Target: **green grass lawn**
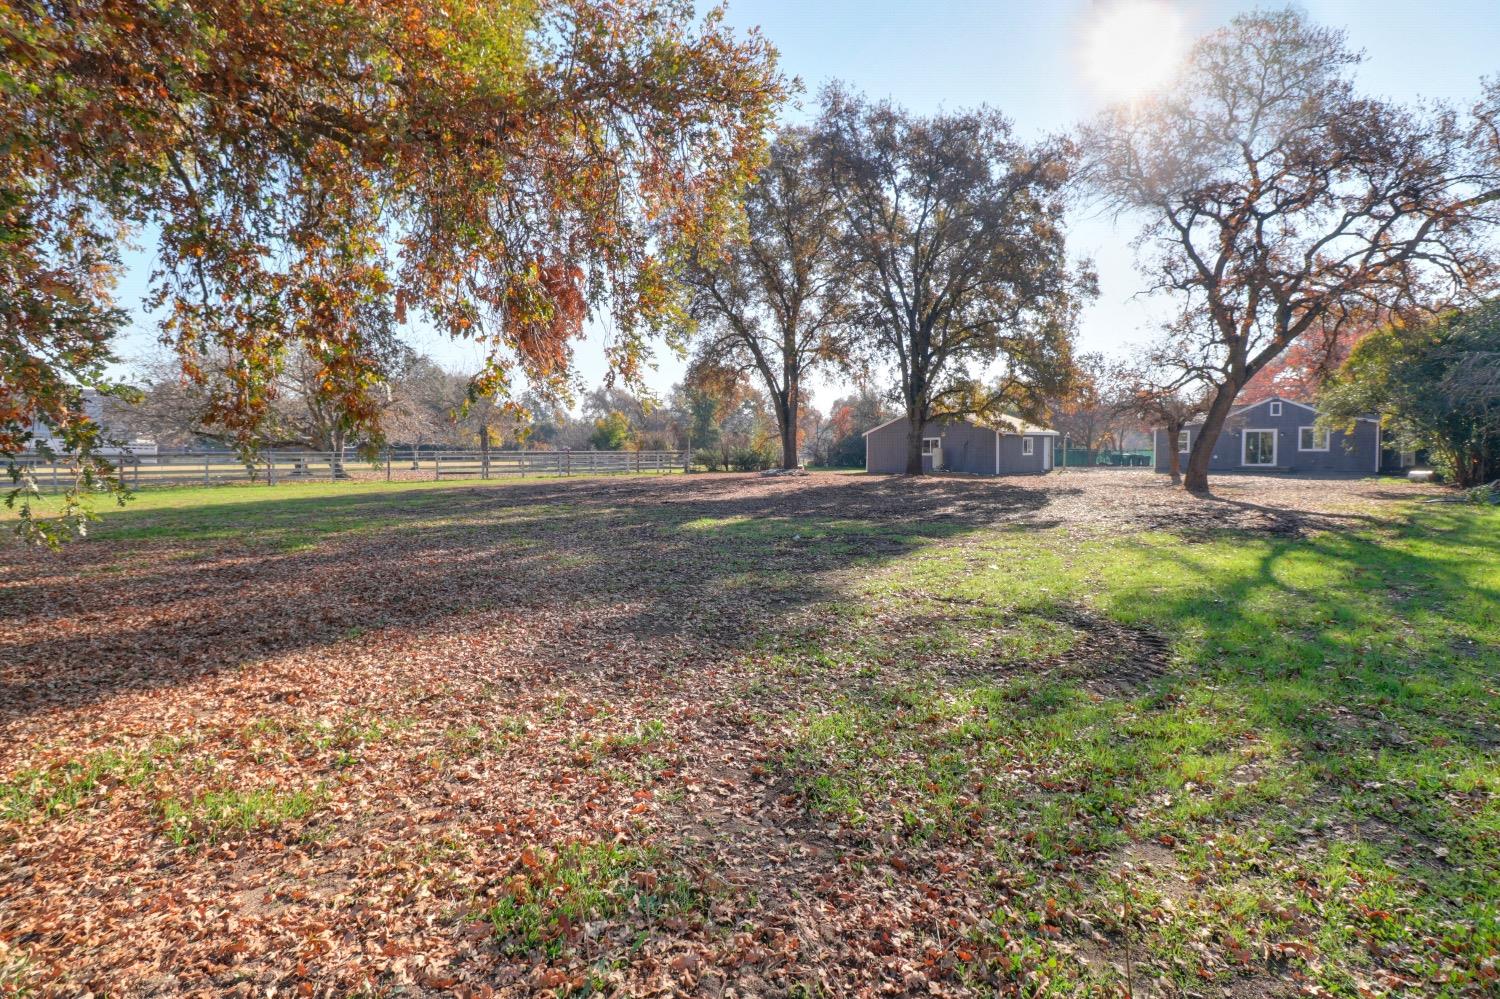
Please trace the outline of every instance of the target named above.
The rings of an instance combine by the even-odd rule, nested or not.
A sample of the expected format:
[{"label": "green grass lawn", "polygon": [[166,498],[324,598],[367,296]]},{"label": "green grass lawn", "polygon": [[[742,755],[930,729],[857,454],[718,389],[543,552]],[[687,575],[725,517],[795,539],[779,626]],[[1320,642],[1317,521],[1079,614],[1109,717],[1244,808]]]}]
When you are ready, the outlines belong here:
[{"label": "green grass lawn", "polygon": [[[1007,873],[1007,917],[995,931],[1011,943],[1014,920],[1038,930],[1014,968],[1024,976],[1049,965],[1051,938],[1103,930],[1092,961],[1052,976],[1067,991],[1116,974],[1130,944],[1169,990],[1191,991],[1229,968],[1270,967],[1297,982],[1345,996],[1411,988],[1435,996],[1495,990],[1500,916],[1500,517],[1452,507],[1424,510],[1404,526],[1291,540],[1231,535],[1206,543],[1154,532],[1072,545],[1051,531],[937,546],[867,584],[846,609],[864,638],[802,656],[851,656],[879,679],[869,688],[809,711],[786,764],[816,808],[884,836],[983,842],[988,863]],[[1094,641],[1087,625],[1058,626],[1079,606],[1105,620],[1167,636],[1172,650],[1170,671],[1136,690],[1095,692],[1064,669],[1038,675],[1014,664]],[[937,683],[917,661],[926,656],[947,663],[1005,661],[1006,675]],[[904,617],[930,620],[917,645],[872,638],[896,607]],[[997,654],[974,640],[997,633],[1009,647]],[[1109,653],[1110,630],[1094,655]]]},{"label": "green grass lawn", "polygon": [[[442,804],[445,832],[421,831],[425,890],[442,915],[395,912],[438,937],[493,933],[493,960],[550,969],[541,980],[559,993],[605,991],[654,946],[682,989],[711,971],[730,981],[753,965],[767,993],[844,995],[889,957],[956,994],[1494,996],[1500,981],[1500,513],[1393,499],[1357,511],[1348,529],[1291,534],[1234,530],[1174,532],[1056,522],[1042,515],[1070,489],[1147,488],[1101,477],[1054,477],[1030,520],[917,509],[866,477],[836,477],[813,486],[742,479],[750,500],[722,497],[723,477],[611,488],[543,480],[528,494],[479,483],[338,484],[150,491],[104,519],[72,566],[170,573],[174,558],[267,557],[295,597],[325,585],[322,567],[356,541],[365,575],[390,576],[396,616],[413,571],[484,550],[494,565],[463,559],[464,585],[503,578],[555,592],[559,619],[643,604],[662,614],[637,626],[642,663],[660,643],[662,677],[643,690],[555,673],[546,691],[472,690],[477,663],[502,661],[526,632],[466,636],[457,673],[436,643],[422,684],[351,712],[312,688],[295,719],[238,720],[218,731],[201,711],[192,730],[131,727],[144,744],[69,751],[65,732],[52,732],[50,760],[15,768],[0,793],[10,833],[98,818],[100,794],[138,795],[143,850],[212,865],[214,848],[309,824],[301,846],[328,868],[361,866],[348,832],[382,820],[343,801],[398,779],[402,800]],[[582,786],[614,787],[624,803],[616,840],[486,843],[521,813],[519,775],[537,771],[545,806],[588,814]],[[822,917],[840,944],[803,941],[758,965],[744,955],[773,947],[769,926],[807,900],[829,899]],[[319,637],[322,660],[369,662],[400,616]],[[705,839],[683,832],[717,808],[743,833]],[[465,879],[487,866],[510,873],[515,890],[499,898]],[[600,645],[548,639],[560,662],[591,664]],[[791,860],[768,868],[748,833],[771,833]],[[489,965],[457,963],[453,974],[484,982]],[[389,566],[371,562],[372,541],[390,544]],[[945,483],[946,496],[968,498],[979,484]],[[719,635],[730,616],[748,623],[744,635]],[[668,643],[662,619],[682,627]]]},{"label": "green grass lawn", "polygon": [[[304,482],[278,485],[255,484],[155,487],[132,491],[122,505],[100,496],[89,497],[89,507],[102,521],[90,531],[119,541],[172,540],[210,542],[233,538],[249,539],[284,548],[303,546],[315,538],[378,531],[397,523],[416,522],[429,526],[441,520],[450,501],[445,494],[518,485],[560,485],[568,482],[617,480],[627,476],[572,476],[538,475],[486,480]],[[38,516],[52,515],[61,505],[57,497],[44,495],[35,502]],[[0,507],[0,526],[14,523],[15,513]]]}]

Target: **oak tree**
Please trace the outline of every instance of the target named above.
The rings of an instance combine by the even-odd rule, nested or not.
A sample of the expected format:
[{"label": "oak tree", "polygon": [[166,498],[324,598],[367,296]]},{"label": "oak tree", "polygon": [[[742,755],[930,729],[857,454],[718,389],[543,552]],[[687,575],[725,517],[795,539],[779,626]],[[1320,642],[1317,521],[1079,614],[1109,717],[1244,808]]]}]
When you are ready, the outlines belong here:
[{"label": "oak tree", "polygon": [[1459,486],[1472,487],[1500,478],[1500,299],[1415,322],[1394,321],[1361,340],[1320,399],[1321,420],[1330,426],[1351,431],[1356,420],[1378,411],[1397,448],[1429,451],[1436,466]]},{"label": "oak tree", "polygon": [[1079,355],[1075,360],[1073,378],[1058,393],[1049,395],[1044,403],[1049,427],[1070,438],[1070,444],[1089,450],[1099,447],[1119,445],[1132,410],[1123,404],[1126,400],[1127,378],[1120,365],[1101,353],[1092,352]]},{"label": "oak tree", "polygon": [[793,468],[798,464],[798,412],[805,403],[802,384],[811,368],[845,360],[852,331],[853,312],[840,251],[840,219],[836,197],[822,176],[811,136],[804,128],[783,129],[772,147],[769,160],[744,198],[747,225],[742,237],[715,255],[704,254],[687,272],[693,293],[690,311],[699,328],[699,356],[709,363],[755,373],[774,410],[780,438],[782,468]]},{"label": "oak tree", "polygon": [[1313,25],[1293,11],[1245,15],[1195,44],[1175,85],[1156,96],[1108,111],[1083,134],[1093,179],[1109,204],[1145,219],[1137,247],[1153,290],[1174,295],[1181,311],[1170,327],[1168,363],[1177,371],[1212,386],[1203,431],[1192,444],[1186,475],[1187,489],[1205,493],[1210,455],[1239,392],[1267,365],[1299,340],[1338,344],[1342,329],[1375,311],[1421,307],[1469,294],[1495,276],[1483,228],[1495,220],[1496,170],[1478,151],[1482,137],[1445,109],[1409,109],[1360,95],[1351,78],[1360,57],[1348,48],[1342,33]]},{"label": "oak tree", "polygon": [[1063,236],[1064,193],[1074,152],[1069,142],[1052,138],[1030,146],[1014,138],[1009,120],[990,108],[920,117],[887,102],[872,103],[835,87],[826,91],[816,134],[825,173],[841,207],[849,293],[857,297],[871,355],[893,367],[908,422],[908,474],[920,474],[923,425],[935,415],[990,414],[1009,409],[1036,414],[1045,396],[1068,378],[1073,321],[1078,301],[1091,289],[1090,277],[1069,267]]},{"label": "oak tree", "polygon": [[1153,352],[1148,352],[1139,366],[1121,373],[1123,389],[1117,405],[1120,412],[1130,414],[1150,429],[1153,436],[1153,451],[1158,445],[1157,430],[1165,432],[1169,472],[1173,487],[1182,484],[1181,453],[1178,443],[1183,430],[1206,412],[1211,397],[1206,386],[1190,374],[1172,371],[1159,354],[1163,348],[1160,344]]},{"label": "oak tree", "polygon": [[[176,3],[106,0],[64,4],[25,0],[0,6],[0,302],[0,450],[9,458],[27,445],[33,418],[54,424],[91,477],[109,470],[91,457],[98,435],[78,406],[80,385],[100,385],[121,314],[109,293],[125,236],[151,233],[158,262],[150,302],[164,317],[162,332],[209,395],[207,418],[248,449],[272,406],[280,368],[294,346],[321,360],[326,391],[362,430],[375,426],[378,377],[365,361],[363,311],[375,303],[485,349],[480,394],[504,391],[517,372],[542,387],[563,382],[586,315],[606,309],[613,317],[610,363],[627,378],[636,375],[651,332],[680,325],[683,305],[669,278],[689,252],[718,240],[737,211],[737,199],[763,155],[765,131],[784,90],[770,48],[757,34],[736,38],[717,11],[697,19],[688,0],[531,0],[353,0],[339,4]],[[57,538],[56,526],[25,520],[33,535]]]}]

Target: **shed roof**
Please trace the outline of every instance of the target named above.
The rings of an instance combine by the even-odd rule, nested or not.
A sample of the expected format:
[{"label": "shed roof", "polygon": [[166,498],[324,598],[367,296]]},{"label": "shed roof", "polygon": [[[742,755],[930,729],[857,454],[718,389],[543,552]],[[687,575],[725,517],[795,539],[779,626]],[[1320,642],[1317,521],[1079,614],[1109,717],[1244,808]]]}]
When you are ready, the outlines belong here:
[{"label": "shed roof", "polygon": [[992,419],[990,423],[991,428],[1018,435],[1058,435],[1057,431],[1024,421],[1018,417],[1010,414],[1003,414]]},{"label": "shed roof", "polygon": [[[1059,436],[1057,431],[1029,423],[1011,414],[1001,414],[978,422],[967,418],[936,416],[934,420],[954,420],[994,430],[1001,433],[1015,435],[1042,435]],[[904,414],[864,431],[863,436],[872,434],[906,418]]]}]

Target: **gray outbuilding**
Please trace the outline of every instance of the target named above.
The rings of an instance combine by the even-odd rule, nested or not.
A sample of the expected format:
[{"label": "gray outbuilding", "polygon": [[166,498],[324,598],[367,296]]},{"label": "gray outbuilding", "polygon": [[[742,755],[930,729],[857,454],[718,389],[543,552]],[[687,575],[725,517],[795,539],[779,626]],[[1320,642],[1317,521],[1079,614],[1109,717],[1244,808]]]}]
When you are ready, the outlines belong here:
[{"label": "gray outbuilding", "polygon": [[[1354,474],[1373,475],[1382,470],[1381,432],[1378,420],[1372,417],[1357,420],[1352,434],[1336,430],[1321,432],[1316,426],[1318,411],[1310,405],[1277,396],[1232,411],[1219,434],[1209,463],[1211,472],[1280,472],[1335,475]],[[1154,467],[1159,472],[1169,471],[1170,447],[1178,447],[1181,466],[1185,468],[1187,455],[1202,429],[1202,421],[1186,426],[1177,442],[1170,441],[1167,431],[1159,428],[1154,431]]]},{"label": "gray outbuilding", "polygon": [[[1055,431],[1032,425],[1013,417],[1005,416],[984,423],[958,418],[939,418],[928,422],[923,429],[922,461],[924,471],[944,471],[981,475],[1039,474],[1052,469]],[[873,473],[900,474],[906,471],[908,419],[903,415],[865,432],[866,470]]]}]

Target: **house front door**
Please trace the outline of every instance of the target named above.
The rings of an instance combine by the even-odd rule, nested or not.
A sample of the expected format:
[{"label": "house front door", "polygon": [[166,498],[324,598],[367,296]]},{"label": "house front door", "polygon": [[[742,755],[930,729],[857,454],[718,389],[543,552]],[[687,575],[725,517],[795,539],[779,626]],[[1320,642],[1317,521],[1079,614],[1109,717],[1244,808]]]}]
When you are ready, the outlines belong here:
[{"label": "house front door", "polygon": [[1276,464],[1277,436],[1275,430],[1247,430],[1243,432],[1242,445],[1242,464],[1246,466],[1272,466]]}]

